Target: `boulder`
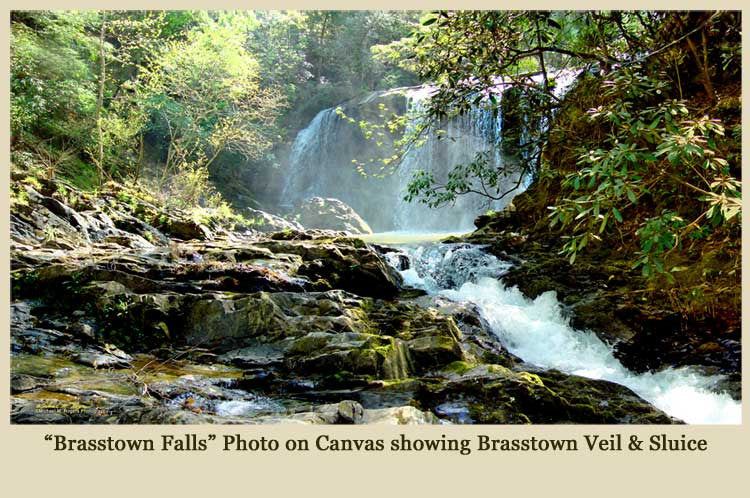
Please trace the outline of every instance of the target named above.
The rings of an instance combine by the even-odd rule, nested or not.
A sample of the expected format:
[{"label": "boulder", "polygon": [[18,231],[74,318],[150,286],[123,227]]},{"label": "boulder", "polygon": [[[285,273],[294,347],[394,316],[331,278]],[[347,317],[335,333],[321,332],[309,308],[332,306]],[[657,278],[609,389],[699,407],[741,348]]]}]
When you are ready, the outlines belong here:
[{"label": "boulder", "polygon": [[299,222],[288,220],[276,215],[260,210],[249,208],[245,208],[245,216],[250,222],[249,228],[262,232],[267,233],[289,230],[305,230]]},{"label": "boulder", "polygon": [[627,387],[607,381],[590,379],[551,370],[537,372],[513,371],[499,365],[481,365],[450,376],[448,381],[426,383],[418,396],[422,406],[430,408],[438,415],[460,423],[503,424],[527,423],[558,424],[568,423],[591,424],[667,424],[680,422],[657,409],[642,399]]},{"label": "boulder", "polygon": [[309,228],[340,230],[355,234],[368,234],[372,233],[372,229],[353,208],[339,199],[331,198],[312,197],[305,200],[295,207],[295,212],[299,215],[298,220],[304,227]]},{"label": "boulder", "polygon": [[397,425],[416,425],[439,424],[441,420],[432,413],[428,411],[422,411],[412,406],[400,406],[387,408],[365,410],[363,419],[363,423],[368,424]]},{"label": "boulder", "polygon": [[297,271],[298,276],[304,276],[312,282],[317,282],[324,288],[342,289],[363,296],[391,298],[397,295],[403,282],[401,275],[376,251],[359,239],[343,237],[331,239],[320,239],[295,241],[275,240],[258,243],[259,246],[268,248],[275,253],[286,253],[299,255],[304,262]]}]

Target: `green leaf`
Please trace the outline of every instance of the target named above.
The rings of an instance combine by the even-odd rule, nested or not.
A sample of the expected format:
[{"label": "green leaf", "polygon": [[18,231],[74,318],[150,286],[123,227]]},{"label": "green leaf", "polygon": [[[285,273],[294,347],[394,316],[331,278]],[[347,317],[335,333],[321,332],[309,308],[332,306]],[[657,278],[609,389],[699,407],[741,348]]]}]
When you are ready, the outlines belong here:
[{"label": "green leaf", "polygon": [[606,214],[605,214],[602,220],[602,222],[600,226],[599,232],[601,235],[605,229],[606,228],[609,216],[609,213],[608,213]]},{"label": "green leaf", "polygon": [[587,235],[584,235],[581,240],[578,246],[578,250],[581,250],[587,245],[588,239]]},{"label": "green leaf", "polygon": [[618,208],[613,207],[612,210],[614,216],[617,221],[621,223],[623,222],[623,219],[621,213],[616,209]]}]

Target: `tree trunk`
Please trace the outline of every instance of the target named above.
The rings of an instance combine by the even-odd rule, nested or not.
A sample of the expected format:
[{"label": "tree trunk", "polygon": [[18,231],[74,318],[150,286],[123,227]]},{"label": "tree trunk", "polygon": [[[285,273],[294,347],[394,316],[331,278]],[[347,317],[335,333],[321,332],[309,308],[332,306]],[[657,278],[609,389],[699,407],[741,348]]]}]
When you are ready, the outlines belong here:
[{"label": "tree trunk", "polygon": [[[712,102],[716,103],[716,96],[710,77],[708,70],[707,43],[704,27],[701,31],[703,48],[703,58],[699,55],[698,50],[695,44],[689,35],[686,39],[689,49],[693,57],[697,67],[701,74],[703,85],[707,95]],[[676,17],[679,27],[686,31],[688,30],[680,17]]]}]

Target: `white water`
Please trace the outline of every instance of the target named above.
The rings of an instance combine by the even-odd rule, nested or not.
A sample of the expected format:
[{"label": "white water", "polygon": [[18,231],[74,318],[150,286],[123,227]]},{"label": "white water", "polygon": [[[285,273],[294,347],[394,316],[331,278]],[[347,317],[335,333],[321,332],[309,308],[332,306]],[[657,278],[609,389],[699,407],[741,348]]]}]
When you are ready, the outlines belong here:
[{"label": "white water", "polygon": [[[352,163],[353,158],[369,165],[369,160],[382,157],[390,142],[384,138],[385,148],[381,148],[375,140],[365,140],[357,125],[339,117],[334,107],[320,111],[305,129],[299,132],[292,146],[287,163],[288,173],[279,203],[289,208],[311,196],[334,197],[350,205],[376,230],[424,230],[471,229],[476,216],[489,210],[500,210],[511,201],[510,197],[497,201],[472,193],[460,196],[449,206],[430,208],[424,204],[402,200],[416,171],[429,171],[437,182],[445,182],[448,174],[456,165],[470,163],[478,152],[491,151],[491,166],[509,172],[502,185],[508,189],[516,185],[519,177],[517,160],[504,156],[498,146],[501,139],[501,116],[493,114],[486,105],[479,105],[467,114],[442,123],[440,138],[436,132],[430,132],[421,146],[413,146],[404,154],[395,173],[374,179],[373,173],[378,173],[377,167],[371,165],[367,177],[358,173]],[[392,105],[400,101],[413,125],[420,120],[420,114],[433,88],[427,85],[372,93],[361,99],[342,104],[345,114],[363,118],[375,112],[378,104]],[[500,85],[494,92],[499,98],[504,87]]]},{"label": "white water", "polygon": [[611,348],[590,332],[573,329],[563,315],[554,292],[546,292],[532,300],[528,299],[516,288],[505,288],[498,279],[510,265],[470,245],[462,244],[451,247],[425,246],[407,249],[413,267],[401,272],[407,284],[456,301],[467,301],[476,304],[484,318],[509,351],[531,364],[544,368],[554,368],[565,372],[590,378],[607,380],[626,386],[643,398],[670,415],[692,424],[741,424],[741,403],[732,399],[728,394],[712,392],[711,388],[719,378],[699,374],[690,368],[668,369],[654,373],[636,374],[624,368],[613,355]]}]

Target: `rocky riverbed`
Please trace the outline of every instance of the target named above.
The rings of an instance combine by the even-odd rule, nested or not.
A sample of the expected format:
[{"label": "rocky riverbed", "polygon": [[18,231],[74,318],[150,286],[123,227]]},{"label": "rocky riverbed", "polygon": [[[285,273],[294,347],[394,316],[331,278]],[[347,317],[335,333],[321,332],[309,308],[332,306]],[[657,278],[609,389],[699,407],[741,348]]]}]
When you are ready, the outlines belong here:
[{"label": "rocky riverbed", "polygon": [[11,215],[12,298],[11,309],[11,420],[16,423],[679,423],[622,385],[534,367],[508,352],[475,307],[409,288],[385,256],[393,249],[367,243],[342,231],[288,229],[268,234],[247,230],[240,232],[196,221],[183,214],[113,188],[96,197],[50,181],[39,185],[22,184],[24,202],[14,204]]}]

